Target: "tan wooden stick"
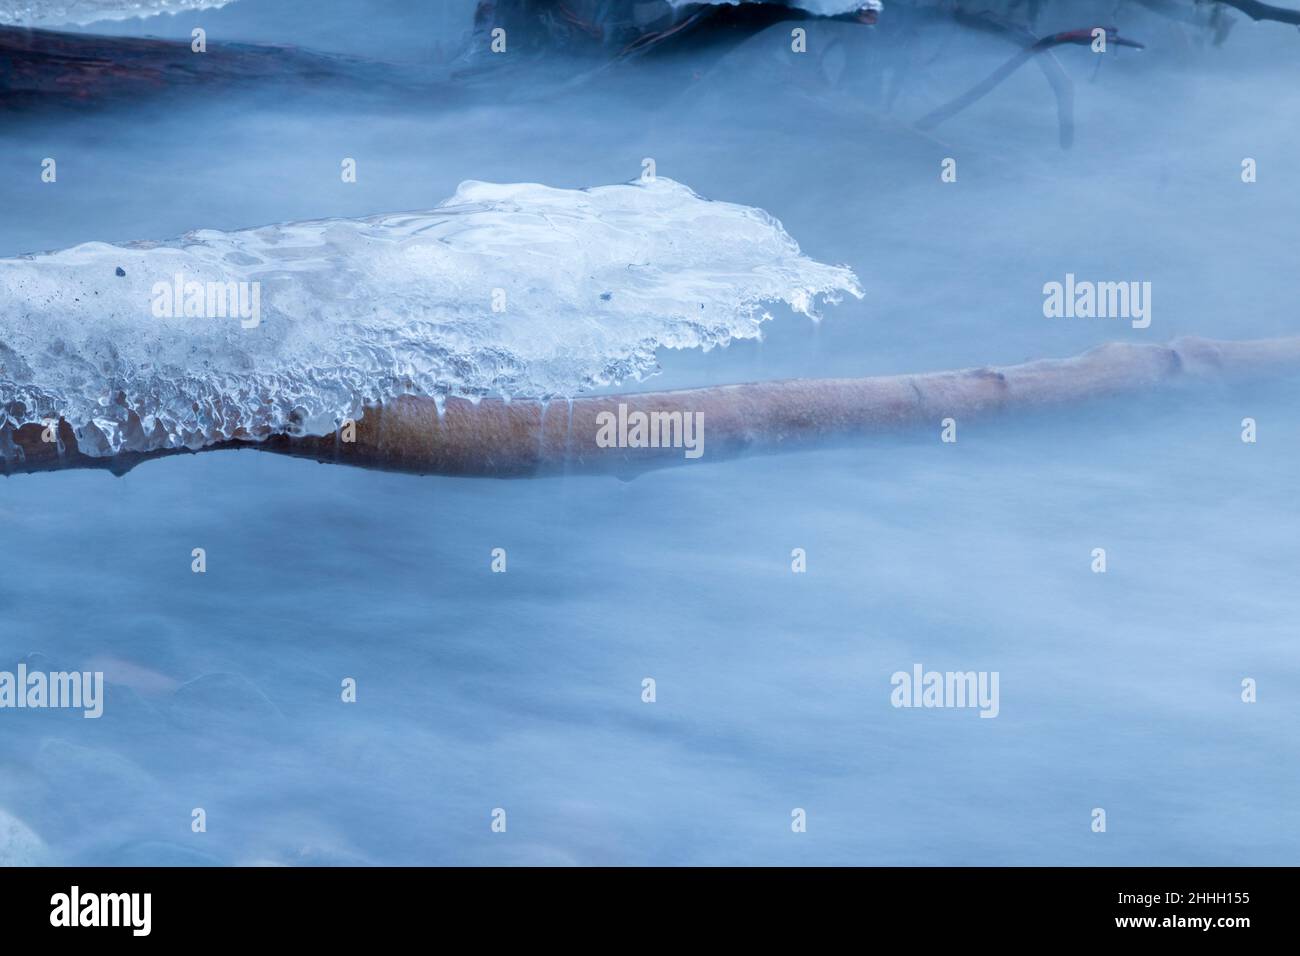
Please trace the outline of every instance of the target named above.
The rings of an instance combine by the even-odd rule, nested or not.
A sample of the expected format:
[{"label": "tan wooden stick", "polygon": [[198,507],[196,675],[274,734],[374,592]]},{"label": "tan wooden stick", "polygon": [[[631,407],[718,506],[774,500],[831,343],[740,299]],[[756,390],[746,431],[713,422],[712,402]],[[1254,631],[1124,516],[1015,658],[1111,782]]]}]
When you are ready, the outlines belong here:
[{"label": "tan wooden stick", "polygon": [[[339,434],[322,437],[275,436],[261,442],[228,442],[205,449],[244,447],[364,467],[422,474],[506,478],[572,473],[634,474],[659,467],[795,449],[821,443],[922,427],[937,428],[944,417],[966,422],[1002,413],[1079,403],[1183,383],[1242,380],[1300,374],[1300,336],[1265,340],[1231,341],[1185,338],[1163,345],[1111,343],[1071,358],[1042,360],[1011,366],[865,378],[774,381],[671,391],[580,398],[567,402],[449,400],[441,417],[431,399],[407,396],[365,411],[351,442]],[[620,404],[626,412],[703,414],[703,456],[688,459],[682,447],[654,448],[600,447],[601,415],[618,416]],[[145,459],[178,453],[129,454],[100,459],[77,452],[73,430],[65,421],[59,427],[60,444],[44,442],[40,425],[26,425],[14,435],[22,458],[0,463],[7,472],[29,472],[91,466],[122,473]]]}]

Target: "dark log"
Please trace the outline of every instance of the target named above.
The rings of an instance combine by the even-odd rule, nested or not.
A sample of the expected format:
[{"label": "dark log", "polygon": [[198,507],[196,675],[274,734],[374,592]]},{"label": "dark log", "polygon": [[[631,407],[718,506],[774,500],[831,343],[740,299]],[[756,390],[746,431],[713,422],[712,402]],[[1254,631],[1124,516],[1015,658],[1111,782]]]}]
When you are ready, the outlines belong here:
[{"label": "dark log", "polygon": [[149,38],[112,37],[0,26],[0,108],[15,108],[53,103],[95,103],[115,97],[136,96],[203,85],[216,87],[259,86],[287,79],[304,86],[350,78],[373,80],[381,67],[344,57],[311,53],[291,47],[225,43],[208,45],[206,52],[194,53],[190,43]]}]

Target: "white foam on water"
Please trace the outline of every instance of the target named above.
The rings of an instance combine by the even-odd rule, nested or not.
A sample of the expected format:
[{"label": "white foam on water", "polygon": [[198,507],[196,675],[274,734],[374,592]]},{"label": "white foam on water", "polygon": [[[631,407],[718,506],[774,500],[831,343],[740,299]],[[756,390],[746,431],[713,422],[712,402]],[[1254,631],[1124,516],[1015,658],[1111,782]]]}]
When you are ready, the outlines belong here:
[{"label": "white foam on water", "polygon": [[46,27],[64,25],[84,25],[101,21],[113,21],[193,10],[202,10],[222,7],[234,0],[24,0],[0,0],[0,23],[31,27]]},{"label": "white foam on water", "polygon": [[[557,398],[655,373],[658,348],[706,348],[759,337],[770,303],[785,302],[796,312],[815,317],[817,302],[862,293],[851,270],[810,260],[776,220],[760,209],[703,199],[680,183],[661,179],[573,191],[532,184],[463,183],[454,196],[429,211],[276,225],[233,232],[200,230],[168,242],[89,243],[52,253],[0,260],[0,434],[24,424],[63,417],[75,428],[80,449],[91,456],[205,445],[235,438],[259,440],[278,433],[326,434],[370,405],[401,395]],[[261,321],[254,327],[236,317],[157,317],[156,302],[180,274],[186,282],[257,284]]]}]

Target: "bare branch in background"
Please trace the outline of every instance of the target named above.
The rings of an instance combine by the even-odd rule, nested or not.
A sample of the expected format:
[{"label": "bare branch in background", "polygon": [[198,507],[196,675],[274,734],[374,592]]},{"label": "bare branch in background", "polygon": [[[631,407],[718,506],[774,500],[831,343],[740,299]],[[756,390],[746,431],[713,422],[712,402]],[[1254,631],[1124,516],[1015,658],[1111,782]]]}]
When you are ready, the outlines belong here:
[{"label": "bare branch in background", "polygon": [[[925,115],[916,124],[921,130],[931,129],[972,105],[993,90],[1026,63],[1059,46],[1068,45],[1090,45],[1093,41],[1091,27],[1055,34],[1035,40],[978,84],[962,95]],[[1120,37],[1115,27],[1106,27],[1106,42],[1118,47],[1145,48],[1143,44]],[[1057,93],[1059,111],[1063,98],[1067,104],[1072,102],[1068,86],[1061,87],[1061,78],[1068,84],[1068,78],[1061,77],[1054,79],[1054,74],[1048,71],[1047,75]],[[1061,146],[1069,147],[1072,138],[1072,125],[1066,126],[1067,113],[1062,112]]]},{"label": "bare branch in background", "polygon": [[[1073,108],[1074,96],[1073,84],[1051,49],[1044,49],[1033,59],[1051,86],[1057,102],[1059,137],[1061,147],[1066,150],[1072,145],[1074,134]],[[1026,49],[1032,48],[1040,39],[1026,27],[1000,18],[990,13],[965,13],[959,9],[954,12],[954,20],[960,25],[990,33],[1008,40]],[[1031,8],[1030,12],[1031,20],[1036,14],[1036,10]]]},{"label": "bare branch in background", "polygon": [[1256,21],[1271,21],[1300,26],[1300,10],[1294,10],[1265,3],[1258,0],[1217,0],[1217,2],[1240,11]]}]

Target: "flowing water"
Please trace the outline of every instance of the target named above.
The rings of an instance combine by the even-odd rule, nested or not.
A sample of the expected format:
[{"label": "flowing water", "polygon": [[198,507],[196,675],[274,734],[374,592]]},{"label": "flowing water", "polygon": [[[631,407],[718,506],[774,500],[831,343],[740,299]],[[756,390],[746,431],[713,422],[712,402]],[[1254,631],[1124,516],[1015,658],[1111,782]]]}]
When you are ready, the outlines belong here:
[{"label": "flowing water", "polygon": [[[0,863],[1296,864],[1297,782],[1300,401],[1286,382],[1186,391],[959,427],[956,444],[940,442],[940,429],[779,457],[695,462],[625,482],[603,477],[502,481],[401,476],[230,450],[149,462],[120,478],[95,471],[0,479],[0,670],[102,670],[108,683],[102,718],[55,710],[0,710]],[[575,189],[636,181],[646,167],[708,199],[767,211],[812,261],[851,269],[863,289],[809,319],[776,302],[762,336],[703,351],[655,326],[635,326],[661,369],[614,365],[628,389],[923,371],[1068,355],[1110,340],[1153,343],[1191,334],[1233,339],[1296,334],[1300,39],[1293,29],[1240,18],[1226,39],[1136,5],[1045,4],[1038,33],[1114,22],[1146,51],[1056,51],[1075,88],[1074,146],[1062,150],[1051,88],[1031,64],[949,122],[922,133],[913,121],[972,86],[1016,52],[1004,39],[930,19],[919,6],[887,7],[878,26],[810,25],[808,54],[792,55],[788,30],[773,28],[733,51],[584,76],[594,65],[554,55],[487,65],[453,80],[473,3],[238,1],[218,8],[86,27],[107,33],[281,43],[337,54],[353,79],[304,89],[292,82],[132,97],[111,107],[0,114],[0,256],[297,222],[430,210],[468,181]],[[891,674],[924,669],[999,672],[999,714],[891,706]],[[1043,317],[1043,285],[1066,278],[1150,282],[1149,321]],[[42,322],[95,323],[94,311],[35,313],[12,291],[0,305],[0,328],[47,334]],[[388,294],[420,313],[419,277],[370,275],[366,305]],[[574,298],[559,294],[536,321],[582,320]],[[348,295],[306,278],[327,309]],[[541,301],[557,287],[525,270]],[[40,180],[45,157],[57,158],[57,183]],[[807,833],[791,832],[792,809],[807,811]],[[491,572],[494,548],[507,551],[508,573]],[[507,810],[508,832],[491,831],[493,809]],[[794,548],[807,552],[807,573],[791,573]],[[1246,417],[1258,422],[1258,442],[1240,440]],[[193,548],[206,550],[206,573],[191,572]],[[357,702],[341,702],[343,679],[356,680]],[[1094,548],[1106,549],[1107,573],[1092,572]],[[356,160],[357,182],[341,181],[343,159]],[[191,832],[193,809],[206,811],[206,833]]]}]

